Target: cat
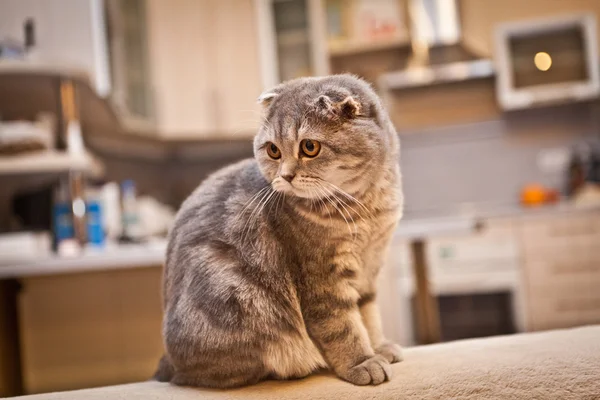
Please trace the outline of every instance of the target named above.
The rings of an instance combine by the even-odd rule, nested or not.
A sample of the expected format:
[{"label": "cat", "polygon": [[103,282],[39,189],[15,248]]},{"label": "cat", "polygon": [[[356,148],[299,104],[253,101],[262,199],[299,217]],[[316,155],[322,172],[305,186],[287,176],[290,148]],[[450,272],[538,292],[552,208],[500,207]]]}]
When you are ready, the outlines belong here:
[{"label": "cat", "polygon": [[379,384],[391,378],[391,364],[402,360],[401,348],[385,339],[381,330],[381,318],[375,301],[377,276],[386,256],[386,250],[402,212],[403,201],[399,160],[399,138],[379,99],[368,83],[351,75],[335,75],[318,78],[300,78],[283,83],[259,96],[264,108],[264,120],[254,140],[254,159],[245,160],[218,171],[204,181],[182,204],[170,233],[163,278],[164,315],[163,334],[166,352],[154,378],[180,385],[226,388],[253,384],[262,380],[301,378],[327,366],[343,379],[357,385]]}]

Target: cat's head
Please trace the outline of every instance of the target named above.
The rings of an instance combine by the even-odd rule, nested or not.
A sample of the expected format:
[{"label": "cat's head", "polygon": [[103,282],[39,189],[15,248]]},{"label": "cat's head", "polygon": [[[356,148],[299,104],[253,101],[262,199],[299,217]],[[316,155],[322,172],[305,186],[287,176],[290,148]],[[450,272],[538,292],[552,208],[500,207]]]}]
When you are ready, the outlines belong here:
[{"label": "cat's head", "polygon": [[336,75],[320,78],[302,78],[286,82],[262,94],[259,99],[265,109],[263,123],[254,141],[254,153],[262,173],[276,191],[305,198],[318,198],[327,196],[329,192],[335,192],[336,187],[350,194],[359,193],[380,174],[383,167],[392,162],[397,162],[398,142],[395,131],[377,96],[367,83],[351,75]]}]

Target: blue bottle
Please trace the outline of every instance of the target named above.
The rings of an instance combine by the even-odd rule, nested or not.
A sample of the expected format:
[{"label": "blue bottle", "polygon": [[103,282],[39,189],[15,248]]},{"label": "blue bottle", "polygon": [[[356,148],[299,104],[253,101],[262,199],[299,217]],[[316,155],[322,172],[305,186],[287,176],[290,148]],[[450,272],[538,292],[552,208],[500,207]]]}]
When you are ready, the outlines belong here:
[{"label": "blue bottle", "polygon": [[54,196],[52,216],[53,222],[53,233],[55,246],[55,250],[60,243],[65,240],[74,238],[74,231],[72,209],[69,197],[69,193],[68,184],[62,180],[55,191]]},{"label": "blue bottle", "polygon": [[86,205],[87,227],[87,240],[89,244],[95,247],[102,247],[105,242],[105,234],[103,220],[103,209],[100,194],[98,190],[91,189],[86,191]]}]

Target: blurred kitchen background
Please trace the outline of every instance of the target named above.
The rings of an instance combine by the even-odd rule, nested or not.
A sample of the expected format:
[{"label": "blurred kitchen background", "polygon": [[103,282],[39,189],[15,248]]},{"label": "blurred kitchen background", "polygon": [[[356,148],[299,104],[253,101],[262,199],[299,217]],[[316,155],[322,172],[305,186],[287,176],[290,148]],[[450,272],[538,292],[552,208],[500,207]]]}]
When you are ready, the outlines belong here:
[{"label": "blurred kitchen background", "polygon": [[600,60],[598,52],[600,0],[0,0],[0,395],[43,392],[139,381],[150,377],[162,352],[160,278],[168,227],[180,203],[213,170],[252,155],[251,140],[262,118],[255,99],[265,89],[293,77],[349,72],[367,79],[384,99],[401,139],[406,208],[381,279],[379,298],[387,336],[405,345],[600,323]]}]

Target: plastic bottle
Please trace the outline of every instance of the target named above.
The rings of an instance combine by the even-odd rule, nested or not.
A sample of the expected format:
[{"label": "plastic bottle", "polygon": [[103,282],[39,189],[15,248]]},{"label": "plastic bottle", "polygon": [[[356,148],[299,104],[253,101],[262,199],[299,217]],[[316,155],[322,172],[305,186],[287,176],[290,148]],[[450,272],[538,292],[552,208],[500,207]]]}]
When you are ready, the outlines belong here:
[{"label": "plastic bottle", "polygon": [[78,244],[75,238],[75,233],[73,219],[72,204],[70,200],[69,184],[65,181],[61,180],[55,189],[52,210],[52,216],[53,250],[62,255],[72,255],[77,253],[78,249]]},{"label": "plastic bottle", "polygon": [[135,183],[131,180],[127,180],[121,183],[121,188],[122,228],[123,230],[122,235],[122,239],[126,241],[133,241],[139,237],[139,220],[137,212],[136,193]]},{"label": "plastic bottle", "polygon": [[100,188],[93,186],[87,189],[85,194],[86,200],[87,230],[87,239],[89,244],[94,247],[103,247],[105,243],[105,235],[103,211],[104,210]]}]

